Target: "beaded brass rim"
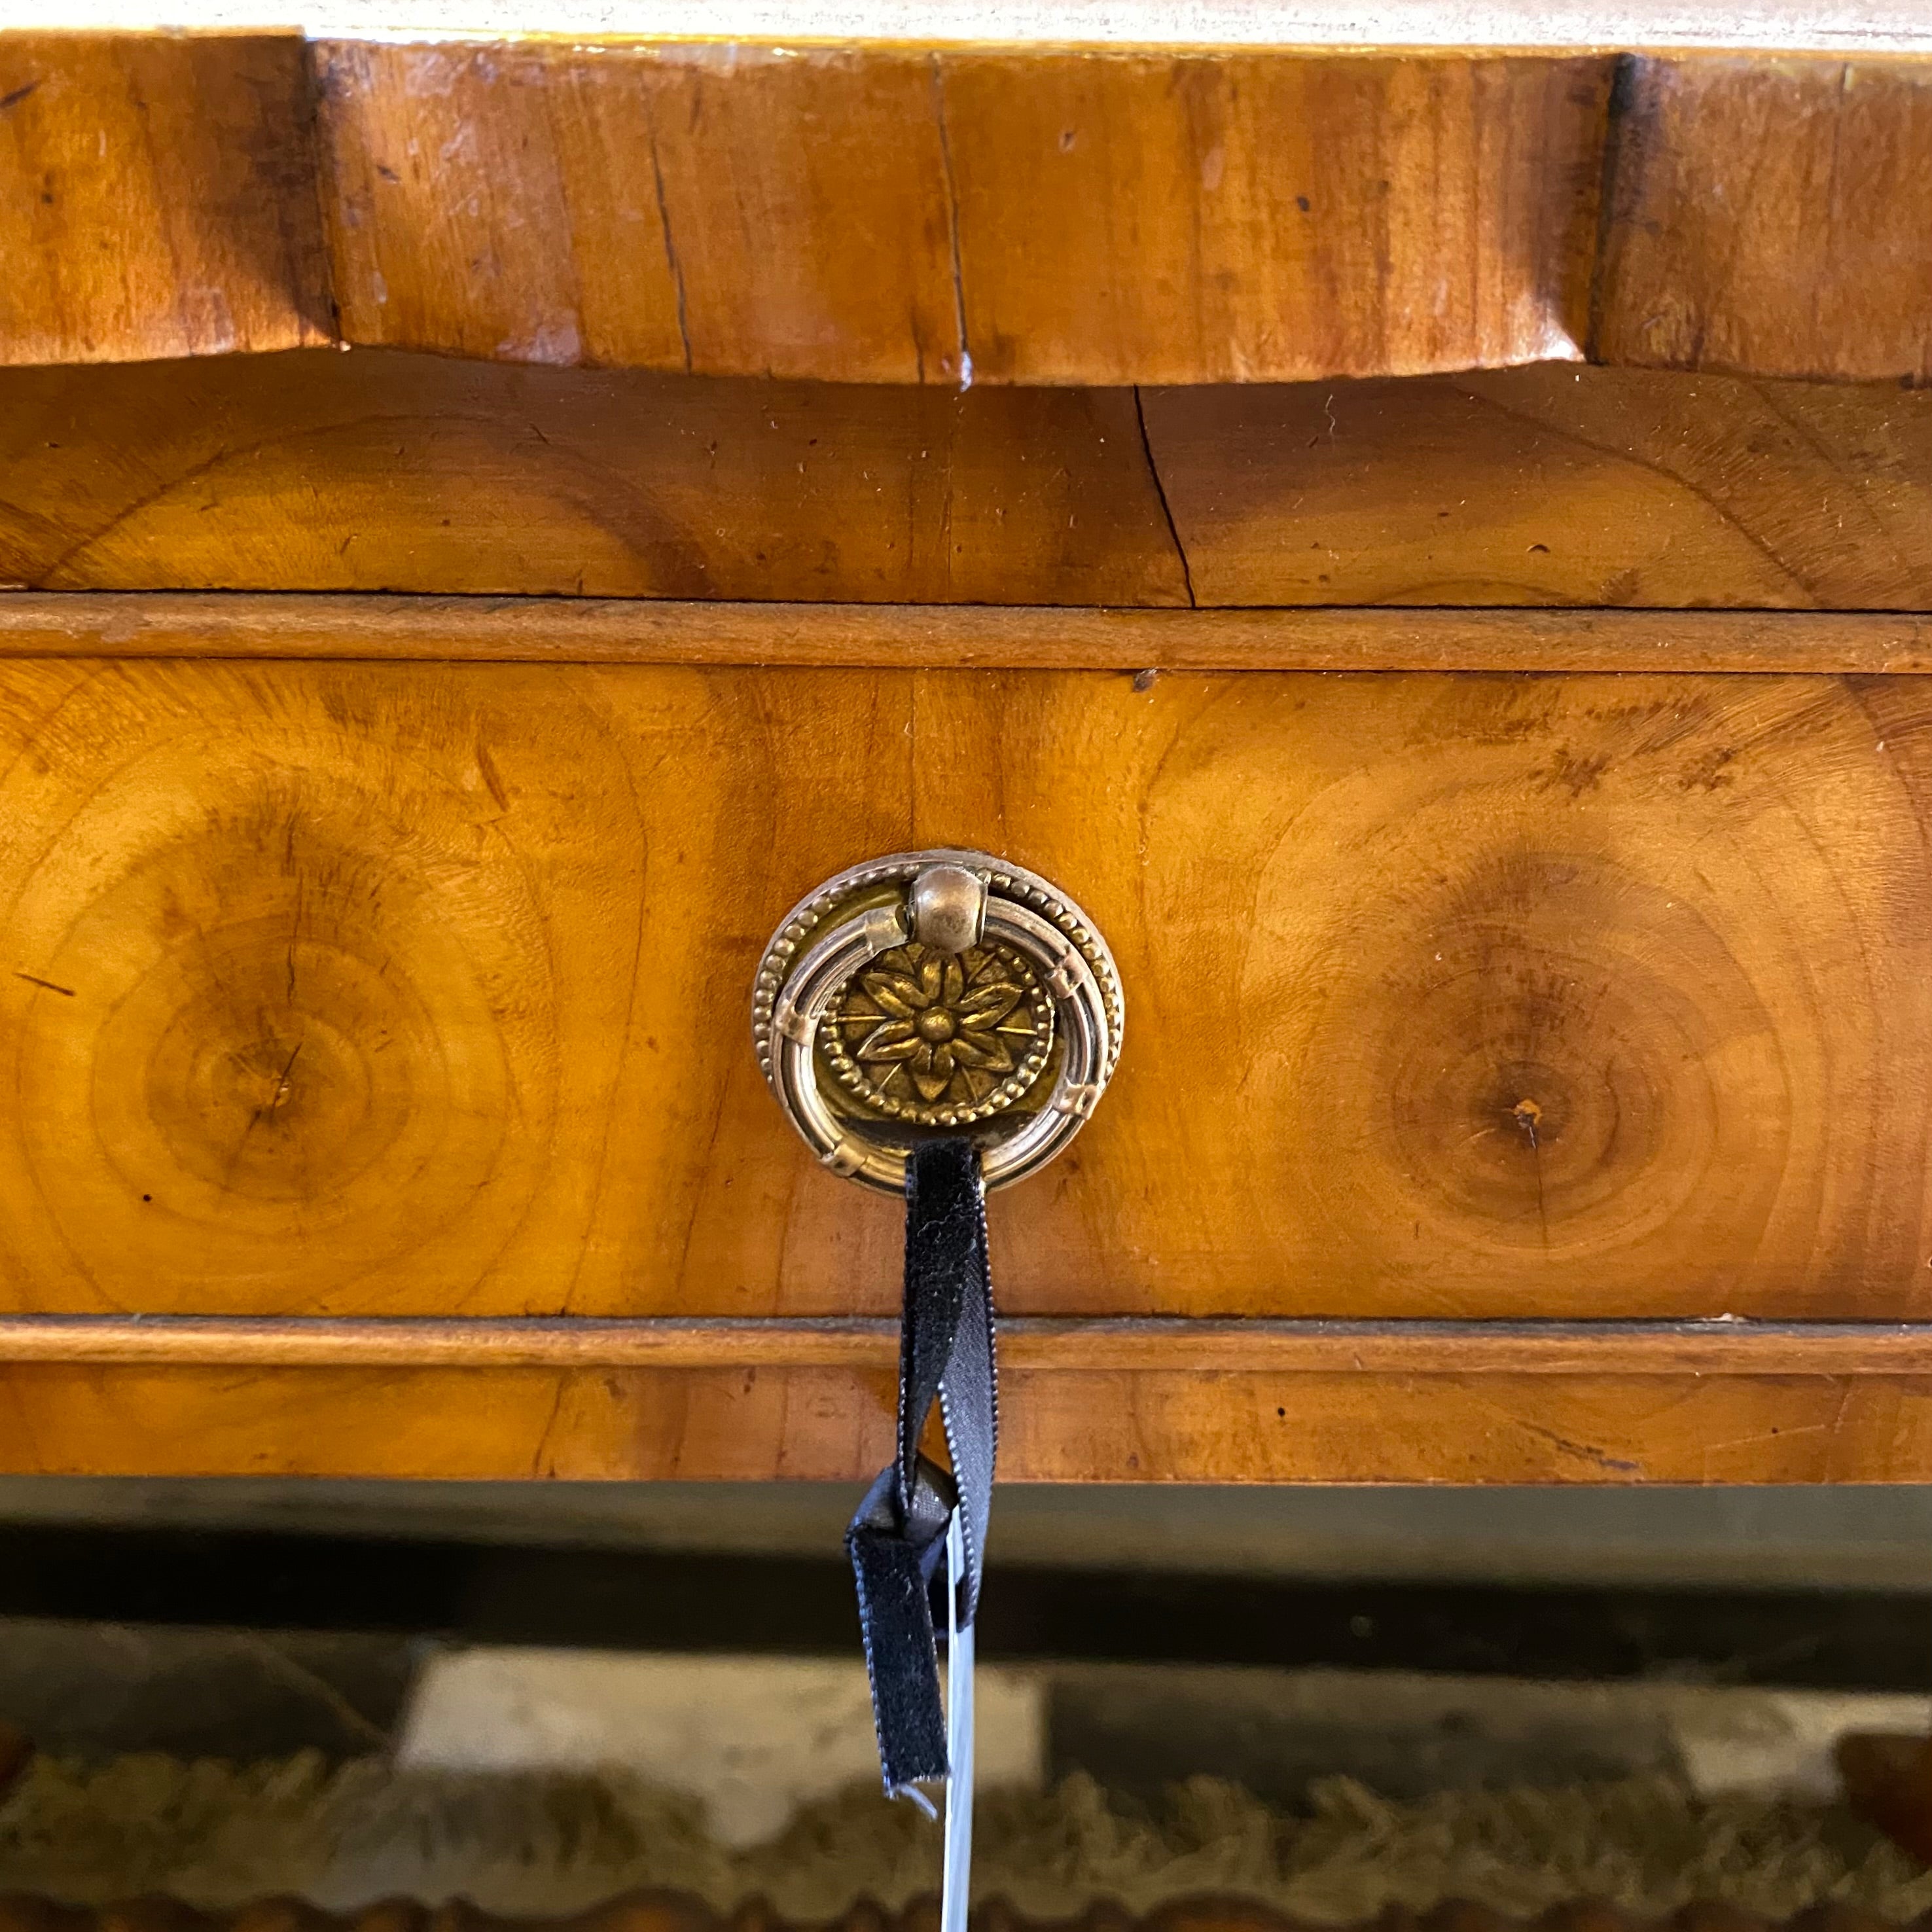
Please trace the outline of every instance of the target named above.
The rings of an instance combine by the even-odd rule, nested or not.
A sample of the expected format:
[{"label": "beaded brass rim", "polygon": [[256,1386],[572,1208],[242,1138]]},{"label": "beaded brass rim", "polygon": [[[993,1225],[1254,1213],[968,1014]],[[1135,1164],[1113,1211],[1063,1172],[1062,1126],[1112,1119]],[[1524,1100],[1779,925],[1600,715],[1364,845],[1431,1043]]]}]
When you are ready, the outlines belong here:
[{"label": "beaded brass rim", "polygon": [[987,1186],[1009,1185],[1049,1161],[1084,1124],[1118,1062],[1124,1021],[1124,1000],[1111,952],[1080,908],[1040,876],[979,853],[948,849],[896,854],[848,868],[799,902],[767,944],[754,983],[752,1030],[761,1069],[788,1118],[826,1166],[884,1191],[902,1192],[908,1148],[922,1134],[966,1130],[980,1140]]}]

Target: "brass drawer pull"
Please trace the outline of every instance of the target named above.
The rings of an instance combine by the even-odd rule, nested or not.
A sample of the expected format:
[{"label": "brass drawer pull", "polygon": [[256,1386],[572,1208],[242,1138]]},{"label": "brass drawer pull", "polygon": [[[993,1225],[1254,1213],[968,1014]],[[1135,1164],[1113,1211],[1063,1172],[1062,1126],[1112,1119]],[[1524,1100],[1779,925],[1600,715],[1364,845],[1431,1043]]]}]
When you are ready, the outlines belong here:
[{"label": "brass drawer pull", "polygon": [[979,1144],[986,1187],[1006,1186],[1040,1168],[1070,1142],[1091,1113],[1119,1058],[1125,1003],[1112,954],[1087,916],[1058,889],[1029,872],[974,851],[939,850],[890,856],[848,868],[812,892],[788,914],[762,956],[753,994],[753,1038],[765,1076],[789,1119],[826,1166],[885,1192],[903,1193],[908,1147],[934,1132],[968,1132]]},{"label": "brass drawer pull", "polygon": [[[931,1806],[921,1786],[938,1784],[946,1793],[941,1932],[965,1932],[971,1839],[974,1635],[998,1449],[997,1353],[984,1194],[1042,1167],[1082,1129],[1118,1061],[1124,1003],[1112,956],[1084,912],[1041,878],[975,851],[938,850],[895,855],[846,869],[795,906],[765,950],[754,986],[753,1034],[762,1070],[787,1115],[823,1164],[906,1202],[904,1288],[895,1458],[868,1491],[848,1532],[886,1791]],[[950,1468],[929,1462],[919,1445],[935,1402],[943,1420]],[[935,1661],[938,1629],[946,1630],[949,1671],[943,1706]]]}]

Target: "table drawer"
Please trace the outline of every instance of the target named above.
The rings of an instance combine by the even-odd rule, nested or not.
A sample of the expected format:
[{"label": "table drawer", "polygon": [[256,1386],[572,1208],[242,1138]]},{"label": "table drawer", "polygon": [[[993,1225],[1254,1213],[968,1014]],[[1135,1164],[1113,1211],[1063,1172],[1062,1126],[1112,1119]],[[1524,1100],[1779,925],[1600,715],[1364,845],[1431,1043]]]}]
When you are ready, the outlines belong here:
[{"label": "table drawer", "polygon": [[763,1088],[747,1037],[750,976],[764,938],[796,896],[848,862],[912,845],[988,848],[1060,881],[1096,917],[1117,954],[1130,1002],[1125,1058],[1100,1113],[1068,1156],[997,1204],[995,1270],[1003,1308],[1020,1315],[1916,1317],[1932,1290],[1927,1172],[1932,1107],[1932,686],[1915,677],[754,669],[661,665],[16,660],[0,662],[0,889],[10,969],[0,981],[0,1291],[13,1310],[290,1314],[890,1315],[898,1293],[896,1210],[816,1168]]}]

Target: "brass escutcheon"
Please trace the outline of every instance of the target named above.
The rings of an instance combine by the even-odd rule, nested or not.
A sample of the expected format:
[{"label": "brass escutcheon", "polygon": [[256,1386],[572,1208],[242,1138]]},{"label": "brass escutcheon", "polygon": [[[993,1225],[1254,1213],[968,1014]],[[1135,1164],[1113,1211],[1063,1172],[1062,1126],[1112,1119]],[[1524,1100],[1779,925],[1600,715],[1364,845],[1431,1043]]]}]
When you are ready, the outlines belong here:
[{"label": "brass escutcheon", "polygon": [[966,1132],[980,1141],[986,1186],[1009,1185],[1048,1162],[1084,1124],[1118,1063],[1124,1018],[1124,999],[1112,954],[1086,915],[1060,890],[1034,874],[975,851],[938,850],[893,855],[846,869],[799,902],[766,946],[754,987],[752,1035],[761,1067],[787,1116],[825,1166],[883,1191],[903,1192],[908,1150],[922,1136]]}]

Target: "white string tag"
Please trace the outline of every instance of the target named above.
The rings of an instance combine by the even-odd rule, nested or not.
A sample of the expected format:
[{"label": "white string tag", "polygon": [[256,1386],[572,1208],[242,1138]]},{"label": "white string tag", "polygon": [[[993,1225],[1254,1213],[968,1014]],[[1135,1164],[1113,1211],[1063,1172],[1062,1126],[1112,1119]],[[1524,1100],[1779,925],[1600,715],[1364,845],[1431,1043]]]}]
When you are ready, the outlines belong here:
[{"label": "white string tag", "polygon": [[966,1582],[966,1561],[961,1511],[955,1510],[946,1534],[948,1628],[947,1632],[946,1723],[949,1775],[946,1786],[940,1932],[967,1932],[969,1910],[974,1773],[974,1630],[970,1624],[962,1628],[958,1619],[959,1602]]}]

